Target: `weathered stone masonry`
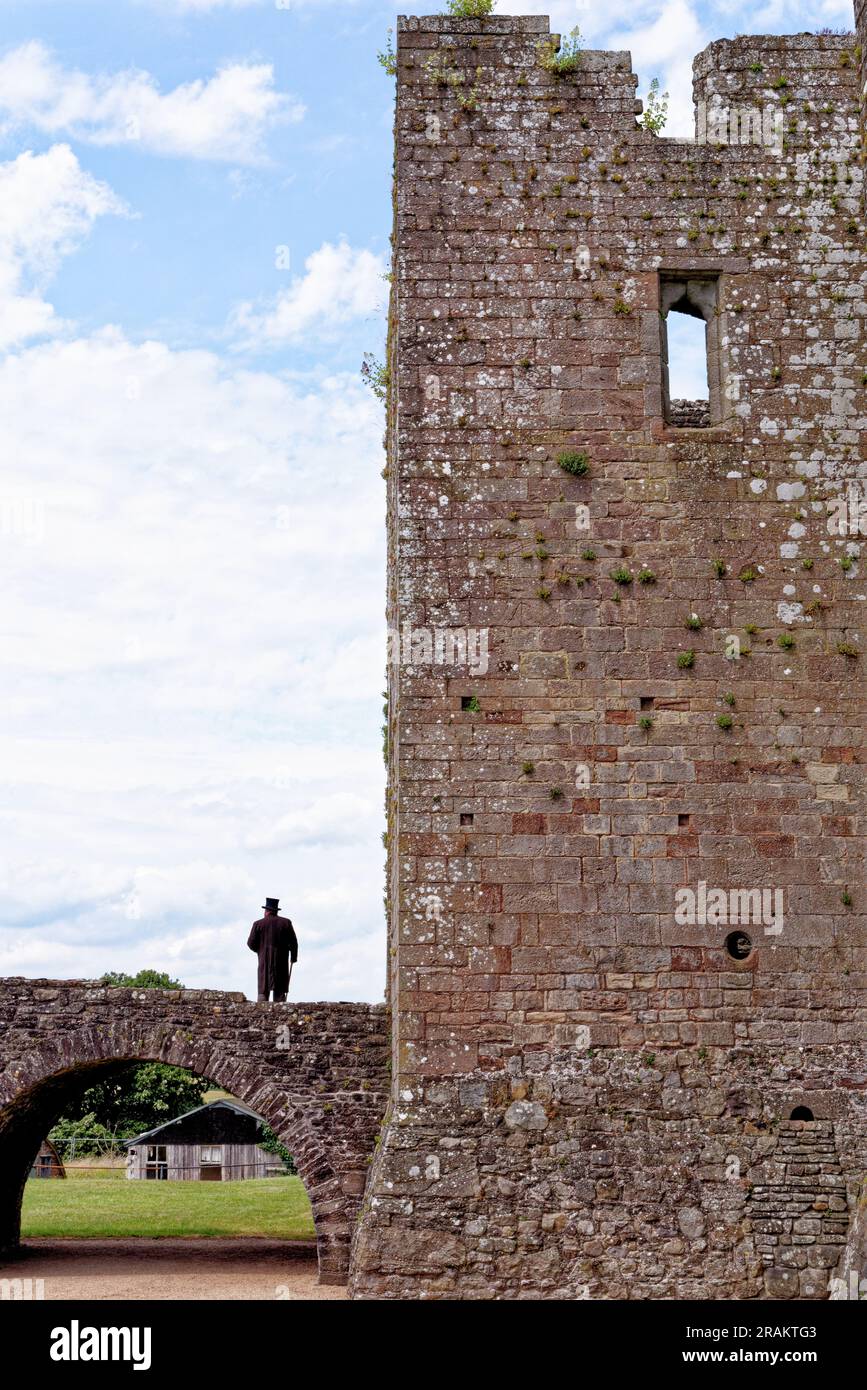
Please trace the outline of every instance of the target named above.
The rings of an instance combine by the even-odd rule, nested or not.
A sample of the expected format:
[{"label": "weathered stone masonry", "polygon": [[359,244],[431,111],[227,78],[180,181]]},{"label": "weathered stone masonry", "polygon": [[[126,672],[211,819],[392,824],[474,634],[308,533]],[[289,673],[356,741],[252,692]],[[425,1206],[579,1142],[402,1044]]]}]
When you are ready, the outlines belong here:
[{"label": "weathered stone masonry", "polygon": [[87,1087],[110,1076],[130,1061],[155,1060],[186,1068],[215,1081],[261,1114],[290,1149],[310,1196],[316,1226],[321,1282],[340,1284],[347,1280],[351,1241],[387,1094],[388,1020],[383,1007],[353,1004],[302,1004],[281,1008],[250,1004],[239,993],[107,989],[95,983],[7,979],[0,981],[0,1253],[18,1245],[22,1188],[39,1143],[71,1100]]},{"label": "weathered stone masonry", "polygon": [[[490,630],[487,674],[410,663],[391,673],[389,863],[393,1092],[355,1246],[353,1288],[358,1297],[826,1298],[831,1272],[851,1266],[864,1145],[864,888],[858,852],[865,587],[856,488],[867,458],[865,259],[861,113],[867,9],[859,0],[857,38],[807,35],[715,42],[695,63],[695,97],[709,143],[659,138],[639,127],[629,54],[586,53],[576,73],[557,77],[539,62],[547,19],[400,19],[398,37],[395,248],[389,367],[390,626]],[[710,424],[690,407],[666,406],[663,309],[679,299],[706,318],[711,380]],[[678,889],[779,891],[782,931],[756,922],[743,960],[725,946],[733,926],[711,916],[683,925],[674,912]],[[562,451],[586,456],[590,471],[569,476],[557,463]],[[739,143],[758,127],[780,144]],[[844,498],[848,523],[828,529]]]}]

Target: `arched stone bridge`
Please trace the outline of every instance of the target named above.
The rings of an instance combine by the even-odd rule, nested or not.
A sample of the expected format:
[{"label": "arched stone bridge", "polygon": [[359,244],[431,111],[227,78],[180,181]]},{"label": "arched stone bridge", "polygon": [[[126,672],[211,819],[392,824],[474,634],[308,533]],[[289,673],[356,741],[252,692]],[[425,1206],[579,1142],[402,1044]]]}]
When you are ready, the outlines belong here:
[{"label": "arched stone bridge", "polygon": [[250,1106],[268,1122],[293,1155],[311,1201],[316,1228],[321,1283],[347,1283],[351,1241],[387,1099],[389,1036],[388,1014],[383,1006],[343,1003],[276,1006],[249,1003],[241,994],[190,990],[166,991],[107,988],[94,982],[14,979],[0,979],[0,1252],[13,1250],[19,1243],[21,1199],[26,1178],[39,1145],[64,1109],[86,1088],[110,1077],[131,1061],[157,1061],[185,1068],[212,1080]]}]

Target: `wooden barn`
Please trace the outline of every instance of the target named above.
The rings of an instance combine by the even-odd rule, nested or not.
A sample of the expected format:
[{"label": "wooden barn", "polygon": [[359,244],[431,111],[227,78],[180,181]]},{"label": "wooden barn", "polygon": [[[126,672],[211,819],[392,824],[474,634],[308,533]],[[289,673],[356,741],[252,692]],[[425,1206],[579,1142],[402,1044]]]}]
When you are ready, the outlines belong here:
[{"label": "wooden barn", "polygon": [[207,1104],[126,1141],[128,1179],[207,1181],[234,1181],[279,1175],[284,1169],[279,1156],[266,1153],[259,1144],[264,1123],[255,1113],[237,1101],[221,1099]]},{"label": "wooden barn", "polygon": [[56,1149],[50,1140],[46,1139],[41,1142],[40,1148],[30,1172],[30,1177],[36,1179],[66,1179],[66,1174],[64,1164]]}]

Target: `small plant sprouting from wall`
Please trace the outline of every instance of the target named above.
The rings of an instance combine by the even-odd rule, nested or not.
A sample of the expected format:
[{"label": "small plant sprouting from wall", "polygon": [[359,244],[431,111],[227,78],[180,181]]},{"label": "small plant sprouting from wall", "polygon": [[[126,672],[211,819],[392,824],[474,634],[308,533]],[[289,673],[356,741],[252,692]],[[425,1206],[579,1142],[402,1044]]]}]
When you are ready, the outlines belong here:
[{"label": "small plant sprouting from wall", "polygon": [[677,660],[677,664],[678,668],[683,670],[692,669],[695,664],[696,654],[694,650],[690,650],[679,653]]},{"label": "small plant sprouting from wall", "polygon": [[734,723],[733,717],[729,714],[720,714],[717,718],[717,724],[720,729],[727,732],[732,730]]},{"label": "small plant sprouting from wall", "polygon": [[624,587],[631,585],[633,581],[633,577],[630,571],[624,567],[621,566],[611,572],[610,578],[619,586]]},{"label": "small plant sprouting from wall", "polygon": [[589,462],[586,453],[578,451],[563,451],[558,456],[557,463],[563,471],[572,476],[585,476],[589,470]]},{"label": "small plant sprouting from wall", "polygon": [[580,65],[582,56],[582,40],[579,28],[575,27],[566,38],[561,37],[559,49],[556,45],[553,37],[540,43],[537,50],[540,64],[545,70],[555,76],[560,77],[575,72]]},{"label": "small plant sprouting from wall", "polygon": [[386,365],[378,360],[373,352],[365,352],[361,369],[362,378],[370,387],[379,402],[386,403],[390,381],[390,374]]},{"label": "small plant sprouting from wall", "polygon": [[656,574],[648,568],[642,568],[637,576],[639,584],[646,586],[653,586],[656,582]]},{"label": "small plant sprouting from wall", "polygon": [[[461,108],[468,110],[475,110],[478,104],[478,88],[474,85],[469,91],[465,90],[466,80],[465,75],[443,61],[436,55],[431,55],[424,64],[424,72],[428,79],[440,86],[448,87],[453,91]],[[476,68],[476,81],[481,77],[481,68]]]},{"label": "small plant sprouting from wall", "polygon": [[721,579],[725,577],[728,571],[726,562],[720,558],[718,558],[713,561],[712,567],[717,578]]},{"label": "small plant sprouting from wall", "polygon": [[389,76],[395,76],[397,72],[397,57],[393,47],[393,31],[390,27],[387,32],[387,40],[385,49],[377,53],[377,60]]},{"label": "small plant sprouting from wall", "polygon": [[850,643],[842,642],[837,645],[837,653],[851,659],[857,659],[860,654],[858,648]]},{"label": "small plant sprouting from wall", "polygon": [[535,774],[535,764],[531,761],[525,761],[522,765],[522,774],[529,777]]},{"label": "small plant sprouting from wall", "polygon": [[654,726],[654,720],[649,716],[642,716],[639,720],[639,727],[645,732],[649,732]]},{"label": "small plant sprouting from wall", "polygon": [[644,110],[639,122],[642,127],[655,135],[659,135],[667,124],[669,100],[669,92],[660,93],[660,82],[658,78],[653,78],[644,103]]},{"label": "small plant sprouting from wall", "polygon": [[695,613],[691,613],[685,620],[685,627],[690,630],[695,631],[700,631],[703,627],[703,621],[699,615]]},{"label": "small plant sprouting from wall", "polygon": [[796,638],[790,633],[787,632],[780,635],[777,640],[779,646],[784,650],[790,650],[796,646]]}]

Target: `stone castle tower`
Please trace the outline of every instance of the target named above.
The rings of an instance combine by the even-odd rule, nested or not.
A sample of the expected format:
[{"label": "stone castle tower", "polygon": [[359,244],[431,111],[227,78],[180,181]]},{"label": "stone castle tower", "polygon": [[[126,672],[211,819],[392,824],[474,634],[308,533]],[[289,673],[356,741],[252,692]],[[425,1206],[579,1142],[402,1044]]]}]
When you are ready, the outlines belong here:
[{"label": "stone castle tower", "polygon": [[[389,358],[390,701],[390,988],[394,1019],[393,1094],[354,1246],[354,1291],[359,1297],[821,1299],[859,1256],[858,1183],[864,1167],[864,885],[858,858],[859,731],[863,727],[867,397],[863,135],[867,0],[856,0],[858,36],[746,37],[714,43],[695,60],[696,140],[668,139],[643,126],[628,52],[589,52],[559,69],[547,18],[401,19],[397,54],[396,215]],[[709,402],[671,400],[668,353],[674,315],[704,320]]]}]

